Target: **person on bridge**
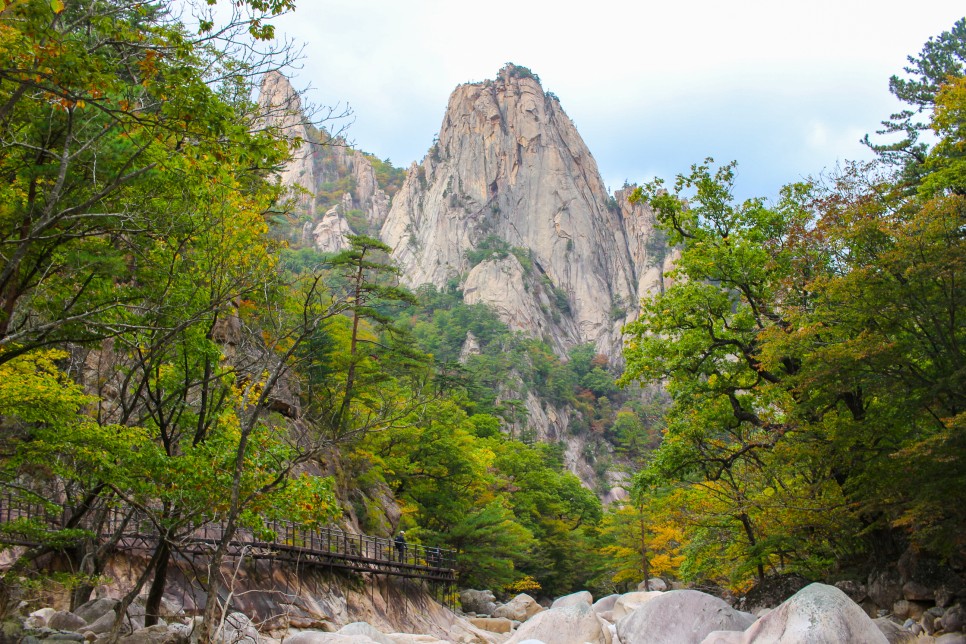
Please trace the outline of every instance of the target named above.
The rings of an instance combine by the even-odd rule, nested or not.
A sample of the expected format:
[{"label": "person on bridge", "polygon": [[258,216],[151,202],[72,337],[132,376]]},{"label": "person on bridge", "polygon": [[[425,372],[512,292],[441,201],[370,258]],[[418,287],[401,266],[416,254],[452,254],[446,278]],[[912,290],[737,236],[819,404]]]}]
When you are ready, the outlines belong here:
[{"label": "person on bridge", "polygon": [[400,530],[394,540],[394,545],[399,562],[404,562],[406,558],[407,543],[405,537],[405,532]]}]

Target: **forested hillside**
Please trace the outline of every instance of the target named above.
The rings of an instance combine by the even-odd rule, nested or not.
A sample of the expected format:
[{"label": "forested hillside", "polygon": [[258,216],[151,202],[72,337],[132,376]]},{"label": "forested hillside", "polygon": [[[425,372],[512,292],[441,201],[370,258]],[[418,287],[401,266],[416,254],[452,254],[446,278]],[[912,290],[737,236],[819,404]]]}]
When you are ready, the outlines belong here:
[{"label": "forested hillside", "polygon": [[[509,204],[523,193],[509,167],[466,192],[445,192],[461,175],[459,137],[445,138],[436,175],[402,170],[346,145],[332,111],[306,122],[302,105],[259,102],[258,88],[293,61],[273,39],[272,17],[292,8],[290,0],[250,0],[180,16],[159,5],[119,0],[28,0],[0,4],[0,321],[0,508],[18,504],[38,510],[30,517],[0,523],[0,542],[9,561],[0,578],[0,614],[58,591],[80,606],[102,582],[113,546],[94,537],[116,517],[142,516],[161,537],[123,597],[126,605],[145,592],[147,624],[157,621],[170,563],[189,536],[205,525],[225,525],[209,566],[217,571],[237,530],[270,537],[274,518],[388,537],[404,529],[411,543],[454,548],[461,586],[552,596],[583,588],[609,593],[654,576],[744,591],[765,577],[795,572],[813,579],[859,577],[912,549],[954,570],[966,566],[966,361],[966,289],[966,21],[930,41],[889,87],[910,106],[868,142],[880,160],[786,187],[779,202],[733,200],[734,165],[699,164],[669,187],[660,182],[572,211],[575,231],[587,224],[604,242],[560,238],[535,251],[499,227],[519,224]],[[392,200],[434,194],[445,212],[492,218],[451,260],[465,272],[410,290],[379,230],[412,215]],[[515,265],[551,328],[580,328],[567,338],[512,328],[492,306],[466,296],[466,272]],[[539,98],[550,122],[564,121],[558,102],[515,66],[506,67],[498,91]],[[226,578],[214,573],[197,579],[206,594],[205,629],[214,629],[223,615]],[[569,138],[587,193],[604,193],[592,159]],[[589,310],[583,271],[592,262],[608,311]],[[603,507],[600,500],[623,472],[635,484],[628,500]],[[618,260],[573,252],[624,239]],[[624,357],[604,354],[626,320]],[[497,90],[493,83],[458,87],[463,94]],[[289,189],[310,173],[315,191]],[[638,320],[629,292],[646,296]],[[426,248],[417,243],[403,254],[409,263]]]}]

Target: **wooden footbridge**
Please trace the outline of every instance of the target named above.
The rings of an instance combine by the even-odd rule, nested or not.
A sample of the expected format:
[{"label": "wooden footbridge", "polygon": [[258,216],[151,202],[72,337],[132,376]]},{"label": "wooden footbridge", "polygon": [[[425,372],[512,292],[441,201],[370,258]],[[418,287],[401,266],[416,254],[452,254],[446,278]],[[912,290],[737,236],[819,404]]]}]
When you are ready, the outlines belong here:
[{"label": "wooden footbridge", "polygon": [[[413,544],[398,547],[393,540],[346,532],[336,527],[308,527],[285,521],[273,521],[257,534],[249,529],[239,529],[228,544],[228,557],[287,563],[297,565],[394,576],[423,580],[438,585],[451,585],[456,583],[456,553],[452,550]],[[159,544],[161,537],[155,523],[143,513],[111,509],[95,526],[82,521],[76,527],[89,530],[102,543],[114,542],[114,549],[121,552],[150,555]],[[18,530],[18,524],[28,520],[41,523],[54,531],[67,526],[71,510],[67,507],[60,513],[52,513],[42,505],[25,503],[8,496],[0,497],[0,545],[36,546],[41,542],[31,530]],[[175,539],[169,539],[172,550],[182,556],[194,558],[210,555],[224,539],[224,524],[207,522],[201,527]]]}]

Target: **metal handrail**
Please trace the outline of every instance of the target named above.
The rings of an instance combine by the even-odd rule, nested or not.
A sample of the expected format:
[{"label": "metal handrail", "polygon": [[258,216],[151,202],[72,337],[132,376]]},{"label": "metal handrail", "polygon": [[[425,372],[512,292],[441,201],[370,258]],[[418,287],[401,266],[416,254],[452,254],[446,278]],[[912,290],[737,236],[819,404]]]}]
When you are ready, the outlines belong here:
[{"label": "metal handrail", "polygon": [[[346,532],[335,526],[307,526],[284,520],[272,520],[266,526],[276,537],[268,541],[258,538],[249,528],[239,528],[230,544],[240,547],[252,545],[284,552],[296,551],[301,555],[327,561],[342,560],[372,565],[374,571],[390,574],[400,574],[403,569],[407,576],[455,579],[456,550],[407,543],[400,549],[393,539]],[[119,547],[123,547],[125,538],[160,540],[161,535],[154,522],[143,512],[135,511],[133,517],[117,508],[111,508],[99,526],[93,526],[90,521],[81,521],[78,527],[96,532],[99,539],[112,539],[127,519],[126,528],[120,532]],[[53,528],[64,527],[75,509],[62,506],[60,516],[55,516],[42,504],[30,504],[7,494],[0,497],[0,523],[8,523],[21,519],[40,519]],[[207,521],[176,539],[182,544],[218,544],[224,538],[225,526],[222,522]],[[0,536],[0,541],[16,541]]]}]

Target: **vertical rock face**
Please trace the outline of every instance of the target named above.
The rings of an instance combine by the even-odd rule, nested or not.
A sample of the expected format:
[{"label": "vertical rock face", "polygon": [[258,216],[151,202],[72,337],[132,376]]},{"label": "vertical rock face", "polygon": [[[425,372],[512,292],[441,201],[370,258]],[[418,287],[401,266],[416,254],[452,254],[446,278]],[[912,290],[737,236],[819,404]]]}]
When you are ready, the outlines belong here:
[{"label": "vertical rock face", "polygon": [[[647,252],[649,226],[635,220],[644,213],[642,207],[609,198],[595,161],[556,98],[543,92],[538,80],[524,68],[507,65],[495,80],[459,86],[452,94],[437,142],[419,165],[413,164],[380,232],[411,286],[429,283],[442,286],[455,277],[462,280],[467,301],[493,303],[506,323],[548,340],[558,350],[592,341],[601,352],[617,358],[621,344],[621,327],[635,315],[645,268],[655,257]],[[504,251],[486,256],[491,247]]]},{"label": "vertical rock face", "polygon": [[[636,188],[636,185],[626,185],[615,193],[627,239],[629,253],[633,264],[638,296],[643,297],[651,293],[662,292],[670,285],[667,281],[666,274],[672,267],[678,256],[678,251],[668,247],[665,237],[657,228],[656,215],[650,207],[641,203],[631,203],[630,198]],[[630,309],[636,309],[637,301],[628,303]]]},{"label": "vertical rock face", "polygon": [[316,188],[316,177],[309,129],[303,111],[301,99],[286,77],[278,72],[269,72],[263,77],[259,97],[259,103],[265,126],[277,128],[290,143],[292,158],[281,171],[281,181],[283,185],[291,187],[300,187],[307,192],[296,195],[298,206],[310,215],[314,215],[314,199],[311,194]]},{"label": "vertical rock face", "polygon": [[[279,72],[270,72],[263,77],[259,98],[265,127],[277,127],[291,143],[293,156],[283,169],[280,178],[283,185],[302,189],[293,191],[296,202],[296,209],[310,219],[302,237],[324,252],[347,248],[346,234],[378,231],[388,215],[390,198],[380,187],[371,163],[363,153],[348,146],[346,142],[312,126],[305,117],[301,99],[288,80]],[[345,187],[341,200],[334,205],[323,207],[324,213],[319,216],[318,193],[331,184],[337,184]],[[346,217],[354,210],[361,211],[363,218],[356,221],[356,227],[365,229],[354,230]]]}]

